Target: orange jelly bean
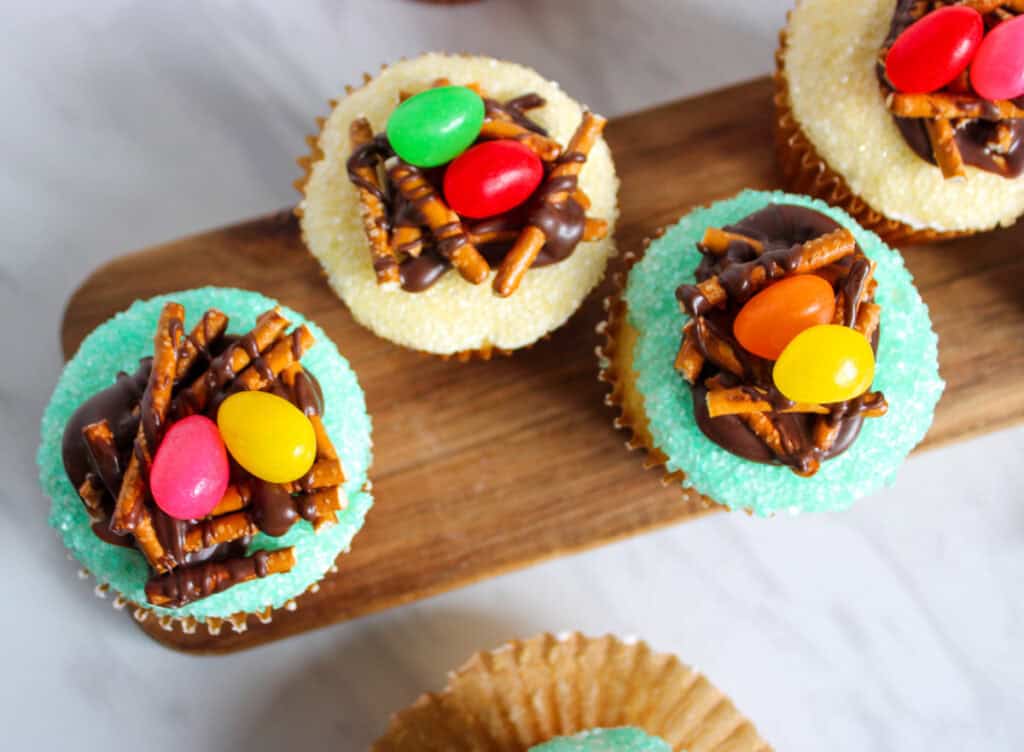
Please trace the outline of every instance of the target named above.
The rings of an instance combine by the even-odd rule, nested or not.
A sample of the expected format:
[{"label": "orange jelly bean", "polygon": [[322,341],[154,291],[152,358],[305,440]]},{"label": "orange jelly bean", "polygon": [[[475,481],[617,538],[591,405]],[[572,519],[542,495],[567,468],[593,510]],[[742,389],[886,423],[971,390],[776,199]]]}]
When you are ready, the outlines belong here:
[{"label": "orange jelly bean", "polygon": [[742,347],[755,355],[775,361],[792,339],[809,327],[831,323],[835,309],[835,296],[832,286],[823,278],[809,273],[787,278],[773,284],[750,299],[742,308],[734,320],[733,333]]}]

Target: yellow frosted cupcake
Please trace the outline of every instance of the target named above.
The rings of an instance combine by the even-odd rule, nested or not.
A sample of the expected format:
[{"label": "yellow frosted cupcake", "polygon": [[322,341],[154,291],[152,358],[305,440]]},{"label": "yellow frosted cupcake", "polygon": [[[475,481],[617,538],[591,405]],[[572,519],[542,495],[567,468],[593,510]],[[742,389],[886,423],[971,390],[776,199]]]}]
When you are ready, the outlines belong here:
[{"label": "yellow frosted cupcake", "polygon": [[359,322],[382,337],[409,348],[440,355],[509,351],[530,345],[564,323],[601,279],[613,247],[618,182],[608,147],[601,134],[605,120],[585,110],[553,83],[527,67],[490,58],[432,53],[388,67],[337,103],[314,143],[299,209],[304,241],[322,265],[330,283]]},{"label": "yellow frosted cupcake", "polygon": [[[1023,100],[984,99],[974,87],[966,65],[970,59],[950,60],[956,49],[943,51],[933,15],[950,11],[949,3],[906,0],[800,0],[790,15],[776,60],[777,153],[788,189],[817,196],[841,207],[889,243],[918,242],[967,235],[1013,224],[1024,211],[1024,117]],[[888,54],[903,33],[914,34],[911,65],[937,75],[923,85],[894,85],[887,66]],[[981,10],[977,31],[988,37],[996,26],[1019,15],[1020,3],[963,3]],[[942,73],[948,69],[955,78],[944,83]],[[961,7],[954,12],[973,14],[973,9]]]}]

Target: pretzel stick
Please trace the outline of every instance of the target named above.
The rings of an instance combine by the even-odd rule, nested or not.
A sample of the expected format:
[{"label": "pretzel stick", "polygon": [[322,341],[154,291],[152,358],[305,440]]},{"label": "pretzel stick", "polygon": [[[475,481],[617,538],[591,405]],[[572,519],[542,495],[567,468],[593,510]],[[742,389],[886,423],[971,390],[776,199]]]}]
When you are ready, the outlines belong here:
[{"label": "pretzel stick", "polygon": [[159,438],[158,433],[166,416],[174,383],[185,310],[178,303],[167,303],[161,313],[154,341],[154,358],[149,379],[140,404],[140,423],[130,458],[115,504],[110,526],[111,531],[118,534],[133,533],[140,548],[152,567],[158,571],[165,571],[174,565],[158,538],[149,512],[145,505],[146,479]]},{"label": "pretzel stick", "polygon": [[314,532],[318,532],[328,525],[336,524],[338,520],[337,514],[343,507],[339,486],[318,490],[297,497],[297,504],[301,510],[300,515],[311,522]]},{"label": "pretzel stick", "polygon": [[850,313],[850,320],[847,319],[847,311],[845,283],[836,295],[833,319],[832,324],[852,327],[856,321],[859,310],[863,303],[871,297],[874,283],[874,274],[877,264],[865,256],[858,254],[847,271],[846,280],[848,281],[853,274],[858,273],[861,269],[865,269],[859,285],[855,292],[856,298],[849,307]]},{"label": "pretzel stick", "polygon": [[578,188],[573,192],[572,197],[585,211],[591,208],[592,203],[589,197],[581,188]]},{"label": "pretzel stick", "polygon": [[[767,394],[762,390],[751,387],[735,387],[722,389],[709,389],[706,394],[706,401],[709,417],[713,418],[728,415],[736,415],[756,412],[807,413],[828,414],[828,408],[821,405],[808,403],[798,403],[778,410],[767,398]],[[756,392],[758,396],[751,392]]]},{"label": "pretzel stick", "polygon": [[[354,164],[350,160],[349,168],[357,188],[364,229],[369,241],[374,271],[378,285],[386,289],[396,289],[400,283],[400,275],[397,256],[390,242],[381,188],[377,171],[373,165],[361,164]],[[367,118],[359,118],[352,121],[349,131],[352,152],[374,140],[372,128]]]},{"label": "pretzel stick", "polygon": [[513,229],[497,229],[487,230],[478,233],[470,229],[467,232],[470,241],[475,245],[480,246],[501,243],[513,242],[519,237],[520,231]]},{"label": "pretzel stick", "polygon": [[945,179],[966,178],[966,173],[963,159],[956,141],[956,133],[949,119],[943,118],[933,118],[924,120],[924,122],[935,160]]},{"label": "pretzel stick", "polygon": [[873,303],[865,303],[858,310],[856,321],[853,328],[860,333],[871,343],[880,322],[881,307]]},{"label": "pretzel stick", "polygon": [[[543,231],[534,224],[527,224],[516,243],[503,260],[493,283],[494,290],[500,297],[507,297],[516,291],[526,273],[547,241]],[[603,118],[586,111],[580,124],[570,141],[564,153],[548,176],[546,185],[550,186],[561,180],[578,177],[589,152],[599,137],[607,121]],[[544,204],[556,205],[567,201],[575,190],[575,186],[571,189],[546,194],[541,187]]]},{"label": "pretzel stick", "polygon": [[731,243],[738,242],[746,244],[759,254],[763,251],[763,244],[758,240],[736,233],[730,232],[712,227],[708,227],[699,245],[714,255],[722,255],[726,253]]},{"label": "pretzel stick", "polygon": [[675,361],[674,366],[690,384],[695,384],[704,365],[705,359],[696,341],[694,332],[695,324],[691,320],[683,329],[683,338]]},{"label": "pretzel stick", "polygon": [[742,378],[745,370],[742,362],[737,355],[731,344],[715,334],[708,325],[704,316],[694,319],[695,326],[693,331],[695,342],[703,356],[722,369]]},{"label": "pretzel stick", "polygon": [[174,411],[177,416],[182,417],[204,411],[213,392],[220,388],[248,366],[253,356],[262,352],[272,345],[288,326],[289,322],[280,313],[277,307],[260,315],[253,330],[229,347],[211,363],[206,372],[175,398]]},{"label": "pretzel stick", "polygon": [[103,503],[105,491],[103,486],[93,473],[88,473],[78,490],[79,495],[92,522],[101,522],[106,519]]},{"label": "pretzel stick", "polygon": [[998,121],[1003,120],[1024,118],[1024,110],[1009,100],[984,100],[971,96],[939,93],[921,94],[892,93],[888,96],[887,103],[892,113],[898,117],[919,118],[978,119]]},{"label": "pretzel stick", "polygon": [[[815,447],[822,453],[828,452],[833,446],[838,436],[841,423],[831,421],[827,415],[816,418],[813,430],[813,439]],[[888,406],[883,394],[876,392],[868,392],[859,399],[872,406],[862,412],[865,418],[880,417],[886,414]]]},{"label": "pretzel stick", "polygon": [[190,334],[182,339],[176,373],[176,382],[185,377],[194,364],[200,353],[207,351],[210,346],[222,337],[226,330],[228,323],[228,316],[216,309],[210,309],[204,313],[202,317]]},{"label": "pretzel stick", "polygon": [[424,246],[421,227],[409,225],[400,225],[394,228],[392,236],[392,244],[395,252],[398,256],[407,255],[413,257],[418,257],[421,253]]},{"label": "pretzel stick", "polygon": [[295,563],[294,548],[290,547],[270,552],[260,551],[251,556],[213,562],[207,562],[187,567],[182,567],[163,576],[151,578],[146,584],[145,589],[148,602],[156,606],[179,607],[229,588],[234,585],[275,574],[290,571]]},{"label": "pretzel stick", "polygon": [[259,360],[254,362],[239,374],[235,382],[242,390],[253,391],[265,389],[274,381],[283,370],[300,360],[302,356],[315,342],[315,338],[306,326],[302,325],[289,334],[279,338]]},{"label": "pretzel stick", "polygon": [[248,486],[244,483],[232,485],[227,488],[224,495],[210,514],[211,517],[220,517],[240,510],[248,506],[251,500],[251,492]]},{"label": "pretzel stick", "polygon": [[[760,260],[747,263],[752,264],[747,288],[750,294],[754,294],[776,278],[785,274],[806,274],[831,264],[854,252],[856,247],[856,241],[848,229],[842,228],[809,241],[802,246],[795,265],[792,269],[788,269],[777,263],[766,265]],[[726,302],[729,295],[716,275],[694,286],[684,285],[682,289],[691,289],[695,286],[697,294],[711,307],[723,306]],[[690,313],[699,314],[701,310],[695,310]],[[770,253],[761,258],[770,258]],[[704,306],[694,306],[699,309]]]},{"label": "pretzel stick", "polygon": [[464,279],[474,284],[482,283],[490,271],[489,265],[470,241],[457,214],[450,209],[439,196],[420,170],[400,160],[389,171],[391,182],[409,202],[419,210],[438,242],[438,249],[456,268]]},{"label": "pretzel stick", "polygon": [[607,236],[608,228],[608,224],[606,220],[588,217],[585,221],[585,224],[581,240],[586,241],[592,241],[602,239]]},{"label": "pretzel stick", "polygon": [[552,162],[558,158],[561,153],[561,148],[557,142],[547,137],[530,130],[509,118],[503,112],[501,115],[489,113],[480,130],[479,138],[485,140],[514,140],[521,143],[532,151],[544,162]]},{"label": "pretzel stick", "polygon": [[213,546],[238,540],[244,537],[253,536],[260,531],[249,511],[240,511],[200,521],[186,530],[184,547],[185,553],[193,553]]},{"label": "pretzel stick", "polygon": [[1018,12],[1024,12],[1024,0],[962,0],[961,4],[965,6],[973,8],[983,15],[1003,9],[1007,9]]},{"label": "pretzel stick", "polygon": [[100,482],[112,498],[116,499],[119,493],[122,482],[122,472],[120,466],[120,457],[115,442],[113,432],[107,419],[102,420],[83,427],[82,436],[90,460],[90,464]]}]

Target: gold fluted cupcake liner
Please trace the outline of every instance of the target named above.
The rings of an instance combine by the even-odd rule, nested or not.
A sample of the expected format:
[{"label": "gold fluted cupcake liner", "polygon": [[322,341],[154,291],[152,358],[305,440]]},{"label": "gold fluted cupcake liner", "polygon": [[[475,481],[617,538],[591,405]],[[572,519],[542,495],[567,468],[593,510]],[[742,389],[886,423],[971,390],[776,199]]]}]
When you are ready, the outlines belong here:
[{"label": "gold fluted cupcake liner", "polygon": [[787,47],[787,34],[784,28],[780,33],[780,44],[775,56],[776,68],[774,75],[775,94],[773,98],[775,110],[774,132],[777,161],[786,188],[793,192],[814,196],[842,209],[852,216],[865,228],[873,231],[889,244],[897,246],[932,242],[974,235],[973,231],[941,231],[917,228],[888,217],[868,204],[865,200],[853,191],[842,176],[835,172],[819,154],[792,112],[785,66],[785,55]]},{"label": "gold fluted cupcake liner", "polygon": [[646,643],[612,637],[590,638],[574,633],[558,637],[544,633],[528,640],[512,642],[496,650],[477,654],[450,676],[447,686],[441,693],[423,695],[413,705],[395,715],[386,734],[373,745],[372,752],[520,752],[552,738],[599,727],[635,726],[666,740],[674,750],[693,752],[768,752],[772,748],[726,696],[702,675],[673,656],[654,652]]},{"label": "gold fluted cupcake liner", "polygon": [[[609,389],[604,398],[605,404],[615,410],[614,427],[627,433],[626,447],[631,451],[642,451],[646,455],[642,467],[660,473],[662,485],[680,487],[686,476],[682,470],[670,471],[666,465],[669,457],[654,444],[644,406],[644,397],[636,386],[636,374],[633,368],[633,353],[639,332],[628,322],[627,305],[624,296],[629,271],[640,261],[652,241],[665,233],[662,227],[650,238],[644,239],[640,253],[625,253],[623,269],[612,276],[613,291],[603,302],[606,318],[597,325],[597,332],[605,341],[596,348],[599,365],[598,380],[608,385]],[[697,508],[709,511],[723,508],[711,499],[692,491],[684,491]]]}]

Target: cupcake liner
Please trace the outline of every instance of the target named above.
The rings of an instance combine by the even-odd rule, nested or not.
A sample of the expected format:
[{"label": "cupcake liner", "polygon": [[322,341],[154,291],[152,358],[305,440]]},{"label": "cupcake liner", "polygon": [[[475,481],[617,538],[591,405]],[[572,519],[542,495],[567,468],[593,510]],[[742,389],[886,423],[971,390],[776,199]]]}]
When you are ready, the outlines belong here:
[{"label": "cupcake liner", "polygon": [[[597,345],[596,352],[599,362],[598,381],[607,384],[610,388],[604,399],[605,404],[617,412],[612,425],[617,429],[627,432],[630,436],[625,445],[629,451],[643,451],[646,455],[643,468],[661,473],[661,481],[664,486],[683,484],[685,473],[680,470],[670,471],[666,465],[668,458],[654,443],[644,409],[643,396],[636,387],[633,365],[633,349],[638,333],[628,320],[626,303],[624,293],[628,275],[633,266],[640,261],[651,242],[664,234],[666,228],[659,228],[651,237],[644,239],[639,253],[625,253],[623,269],[612,276],[613,292],[602,301],[607,318],[596,326],[596,333],[604,339],[604,345]],[[700,496],[700,504],[707,509],[723,507],[707,497]]]},{"label": "cupcake liner", "polygon": [[[548,340],[554,330],[550,330],[531,342],[515,348],[502,348],[489,343],[477,348],[466,349],[447,353],[439,353],[405,345],[398,346],[435,358],[463,363],[474,361],[489,361],[495,357],[509,357],[517,352],[529,349],[540,342]],[[292,182],[296,190],[305,198],[307,185],[311,177],[314,165],[324,157],[324,153],[319,144],[322,133],[327,122],[327,117],[320,116],[315,118],[316,132],[305,137],[308,152],[295,160],[301,171],[300,176]],[[349,96],[371,84],[377,76],[364,71],[361,85],[346,84],[344,88],[345,96]],[[301,200],[292,210],[295,216],[301,219],[304,213]],[[332,112],[339,105],[340,99],[330,99],[328,113]],[[442,53],[465,57],[476,57],[471,53],[459,52],[457,53]],[[377,75],[390,68],[388,63],[382,63]],[[456,5],[473,0],[446,0]],[[402,56],[397,62],[407,62],[408,57]],[[614,248],[608,258],[614,257],[616,253]],[[615,228],[613,221],[611,231]]]},{"label": "cupcake liner", "polygon": [[522,752],[553,737],[575,734],[588,729],[633,726],[664,739],[673,749],[691,752],[763,752],[771,749],[748,719],[741,715],[730,700],[701,674],[671,655],[655,653],[645,642],[622,640],[616,637],[588,638],[576,632],[558,637],[546,633],[524,641],[514,641],[494,651],[478,653],[450,677],[446,688],[440,693],[423,695],[411,706],[395,715],[386,734],[373,745],[373,752],[439,751]]},{"label": "cupcake liner", "polygon": [[372,504],[371,485],[367,475],[372,455],[370,421],[356,376],[325,333],[299,313],[281,305],[282,313],[296,325],[306,323],[318,341],[304,360],[323,376],[321,382],[327,402],[324,422],[346,466],[344,494],[348,502],[337,523],[315,534],[304,524],[298,524],[278,539],[260,534],[254,537],[249,551],[295,546],[299,560],[290,572],[247,582],[177,608],[155,606],[147,602],[143,586],[150,573],[142,555],[134,549],[104,544],[93,533],[91,519],[67,477],[61,457],[61,441],[67,421],[86,398],[109,385],[118,370],[130,370],[150,345],[152,321],[165,301],[174,300],[183,304],[192,319],[211,306],[227,312],[240,325],[278,303],[255,292],[225,288],[201,288],[162,295],[136,303],[93,330],[66,366],[42,419],[42,439],[37,457],[41,486],[51,501],[50,522],[73,557],[84,567],[78,575],[95,577],[97,596],[112,596],[115,609],[130,607],[137,621],[155,623],[164,629],[191,633],[204,622],[212,635],[218,633],[226,621],[236,631],[244,631],[249,624],[271,621],[274,609],[295,610],[295,598],[319,588],[318,584],[336,565],[340,555],[348,551]]},{"label": "cupcake liner", "polygon": [[784,28],[780,33],[780,44],[775,56],[776,70],[773,77],[775,89],[773,100],[775,108],[774,135],[777,162],[783,182],[788,190],[816,197],[847,212],[865,228],[874,232],[890,245],[905,245],[934,242],[975,235],[974,231],[941,231],[912,227],[905,223],[892,219],[869,205],[866,201],[853,191],[842,176],[835,172],[821,156],[804,132],[791,109],[788,80],[785,69],[787,34]]}]

